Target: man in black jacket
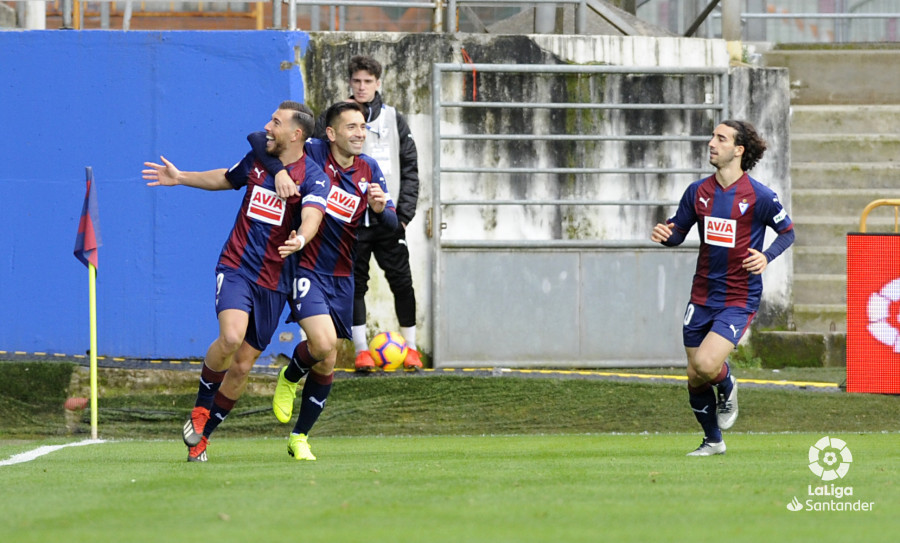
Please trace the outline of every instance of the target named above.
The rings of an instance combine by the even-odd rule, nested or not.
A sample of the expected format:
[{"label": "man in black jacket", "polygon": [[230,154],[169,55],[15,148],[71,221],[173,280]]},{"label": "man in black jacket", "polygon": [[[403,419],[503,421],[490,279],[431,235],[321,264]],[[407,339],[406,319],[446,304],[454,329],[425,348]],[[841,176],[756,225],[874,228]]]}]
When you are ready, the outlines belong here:
[{"label": "man in black jacket", "polygon": [[[392,107],[384,104],[380,93],[382,69],[380,62],[369,56],[355,56],[350,59],[348,74],[352,94],[349,99],[362,105],[366,113],[367,133],[363,152],[375,159],[385,176],[389,193],[395,204],[399,223],[398,229],[390,229],[378,223],[370,214],[358,230],[357,257],[354,264],[355,290],[352,335],[357,354],[355,364],[357,371],[372,371],[376,365],[368,350],[365,295],[368,289],[370,260],[373,254],[377,263],[384,273],[394,297],[394,303],[401,333],[410,348],[404,363],[404,370],[421,369],[422,364],[416,343],[416,303],[411,274],[405,231],[416,212],[419,186],[416,145],[405,118]],[[316,128],[316,135],[324,134],[324,124],[320,118]]]}]

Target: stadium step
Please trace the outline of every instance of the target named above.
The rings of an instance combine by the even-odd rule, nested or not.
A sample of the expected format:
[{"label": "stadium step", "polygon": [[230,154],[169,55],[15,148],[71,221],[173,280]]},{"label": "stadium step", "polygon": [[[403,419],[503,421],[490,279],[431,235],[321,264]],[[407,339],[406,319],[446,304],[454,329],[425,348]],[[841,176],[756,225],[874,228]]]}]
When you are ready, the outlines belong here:
[{"label": "stadium step", "polygon": [[888,158],[900,156],[900,134],[853,134],[833,133],[829,134],[820,133],[816,134],[791,134],[792,157],[797,157],[799,162],[880,162]]},{"label": "stadium step", "polygon": [[900,134],[900,126],[893,121],[900,116],[900,105],[792,105],[791,110],[791,134]]},{"label": "stadium step", "polygon": [[793,248],[793,260],[796,266],[803,270],[817,270],[821,273],[827,274],[842,275],[846,275],[846,245],[837,245],[833,246],[797,246]]},{"label": "stadium step", "polygon": [[794,273],[794,302],[800,304],[846,304],[846,274],[826,274],[822,273],[814,274],[798,273]]},{"label": "stadium step", "polygon": [[844,333],[838,332],[802,332],[767,331],[754,333],[759,337],[754,342],[754,354],[760,358],[762,367],[769,368],[779,368],[787,366],[804,367],[840,367],[846,365],[844,353],[846,348],[846,337]]},{"label": "stadium step", "polygon": [[766,66],[787,68],[790,74],[792,107],[797,106],[836,104],[854,107],[870,105],[900,104],[900,87],[896,83],[896,71],[886,67],[900,65],[900,49],[861,45],[853,48],[836,48],[830,49],[821,47],[773,49],[762,54]]},{"label": "stadium step", "polygon": [[812,214],[820,216],[841,217],[849,217],[858,220],[862,212],[869,203],[875,200],[885,198],[900,199],[900,188],[882,189],[816,189],[794,188],[792,192],[792,205],[797,209],[802,209],[805,214]]},{"label": "stadium step", "polygon": [[897,191],[897,179],[900,178],[900,162],[881,161],[864,163],[856,162],[792,162],[791,170],[792,190],[805,189],[866,189],[877,191],[887,189]]},{"label": "stadium step", "polygon": [[793,319],[792,323],[795,331],[814,333],[833,332],[846,333],[846,304],[829,304],[819,303],[805,304],[793,303]]}]

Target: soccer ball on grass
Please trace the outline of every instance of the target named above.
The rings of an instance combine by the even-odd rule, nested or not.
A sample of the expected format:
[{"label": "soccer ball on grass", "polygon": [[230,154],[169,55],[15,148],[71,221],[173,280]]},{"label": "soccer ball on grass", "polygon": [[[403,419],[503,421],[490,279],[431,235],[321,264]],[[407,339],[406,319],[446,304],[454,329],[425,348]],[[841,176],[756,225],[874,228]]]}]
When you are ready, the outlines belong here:
[{"label": "soccer ball on grass", "polygon": [[385,371],[394,371],[402,365],[408,353],[408,346],[404,338],[399,334],[395,332],[383,332],[376,335],[369,344],[369,351],[377,367]]}]

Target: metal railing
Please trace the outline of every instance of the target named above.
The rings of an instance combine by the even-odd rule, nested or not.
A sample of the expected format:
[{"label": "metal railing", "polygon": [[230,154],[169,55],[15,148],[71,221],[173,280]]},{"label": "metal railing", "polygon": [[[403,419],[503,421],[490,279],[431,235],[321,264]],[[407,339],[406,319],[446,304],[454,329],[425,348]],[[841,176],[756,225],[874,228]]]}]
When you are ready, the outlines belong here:
[{"label": "metal railing", "polygon": [[[201,0],[174,2],[167,1],[97,0],[86,1],[72,0],[47,0],[46,4],[57,4],[62,21],[62,29],[85,29],[84,19],[88,11],[88,4],[100,4],[98,12],[100,19],[100,28],[109,30],[111,17],[119,13],[118,6],[124,6],[121,12],[123,30],[130,30],[132,18],[136,16],[156,16],[187,17],[205,16],[250,18],[254,20],[256,29],[260,30],[265,29],[263,5],[267,2],[255,0]],[[232,11],[228,8],[221,11],[206,11],[206,4],[245,4],[250,8],[244,12]],[[165,4],[170,7],[168,11],[151,11],[135,10],[135,6],[142,7],[147,4]],[[17,14],[20,20],[24,18],[25,6],[32,0],[5,0],[16,4]],[[175,5],[196,6],[194,10],[188,9],[176,10]]]},{"label": "metal railing", "polygon": [[502,6],[500,5],[519,7],[535,5],[553,6],[557,5],[576,4],[575,15],[575,33],[580,34],[585,33],[588,11],[587,0],[531,0],[527,2],[520,0],[447,0],[448,10],[448,31],[453,32],[459,32],[459,16],[460,6]]},{"label": "metal railing", "polygon": [[[664,199],[669,193],[659,177],[668,174],[690,177],[691,182],[710,173],[703,150],[715,123],[729,115],[729,73],[727,67],[680,68],[595,65],[433,64],[432,85],[432,203],[428,220],[433,252],[431,313],[434,367],[476,367],[483,363],[504,367],[588,367],[678,364],[669,354],[676,351],[683,293],[672,285],[689,282],[698,243],[693,239],[667,255],[649,240],[649,216],[676,208],[678,200]],[[633,331],[647,315],[666,315],[669,307],[676,318],[658,320],[673,346],[636,341]],[[552,295],[553,302],[542,306],[538,301]],[[680,84],[668,85],[670,78],[683,79]],[[672,265],[668,272],[660,273],[665,263]]]},{"label": "metal railing", "polygon": [[[435,0],[431,2],[414,2],[371,0],[283,0],[288,6],[289,30],[297,30],[297,4],[299,3],[305,6],[318,6],[335,7],[342,9],[350,6],[357,7],[391,7],[432,9],[432,32],[438,32],[442,31],[442,12],[443,4],[442,0]],[[337,25],[332,24],[331,30],[345,30],[342,23],[346,18],[345,14],[337,18]],[[318,21],[313,21],[313,30],[318,30]],[[280,18],[280,10],[275,9],[274,14]],[[281,27],[280,21],[276,21],[275,28]],[[275,0],[276,5],[281,2]]]},{"label": "metal railing", "polygon": [[866,206],[861,214],[860,225],[859,231],[863,233],[867,232],[867,219],[870,212],[877,207],[886,206],[892,206],[894,209],[894,233],[900,233],[900,199],[879,199],[871,202]]},{"label": "metal railing", "polygon": [[[776,20],[791,20],[799,22],[821,20],[827,20],[834,21],[832,35],[834,43],[845,43],[850,41],[850,28],[848,24],[850,21],[873,20],[896,21],[900,20],[900,12],[892,13],[793,13],[782,12],[778,13],[741,13],[742,20],[761,20],[765,21]],[[809,28],[819,28],[810,24]],[[871,36],[877,40],[877,36]]]},{"label": "metal railing", "polygon": [[[691,12],[695,4],[684,2],[675,3],[670,0],[650,1],[641,4],[638,10],[638,17],[663,27],[671,27],[672,19],[665,21],[656,19],[663,13],[683,11],[684,17],[698,16],[685,35],[697,35],[709,38],[741,39],[745,41],[756,41],[780,43],[790,43],[811,41],[842,43],[854,41],[854,33],[862,38],[855,41],[872,42],[886,41],[893,42],[900,40],[897,25],[900,18],[896,3],[885,3],[873,5],[869,2],[859,2],[853,5],[845,1],[837,1],[829,11],[809,10],[809,4],[801,1],[766,2],[750,0],[740,2],[740,6],[729,5],[728,15],[721,2],[710,2],[703,11]],[[736,24],[740,38],[727,38],[725,28]],[[875,11],[867,12],[856,11],[866,6]],[[681,28],[669,28],[681,35]]]},{"label": "metal railing", "polygon": [[[452,247],[495,245],[495,242],[441,241],[442,211],[443,207],[480,205],[503,206],[539,206],[562,205],[613,206],[659,206],[676,205],[678,201],[642,200],[563,200],[542,198],[538,201],[515,199],[458,199],[446,201],[441,198],[441,180],[443,174],[452,173],[561,174],[625,174],[708,173],[709,168],[661,168],[545,167],[447,166],[441,161],[442,143],[448,141],[573,141],[577,142],[598,141],[668,141],[707,142],[709,135],[658,134],[634,135],[619,134],[609,135],[575,133],[569,134],[447,134],[441,131],[442,111],[448,108],[467,109],[474,108],[547,109],[570,110],[624,110],[671,111],[716,110],[723,119],[730,115],[727,101],[729,78],[727,68],[700,68],[558,65],[460,64],[434,64],[433,81],[433,111],[432,120],[433,146],[432,187],[434,202],[431,220],[437,262],[441,246]],[[510,102],[447,101],[442,99],[442,79],[445,73],[465,73],[580,74],[708,75],[719,78],[718,100],[707,103],[565,103],[543,102],[522,103]],[[621,245],[619,241],[569,241],[568,246]],[[514,246],[535,246],[559,245],[563,240],[514,242]],[[501,244],[512,243],[504,240]]]},{"label": "metal railing", "polygon": [[[472,18],[478,19],[471,7],[497,6],[527,9],[551,8],[555,5],[575,5],[575,34],[587,33],[588,22],[591,17],[600,17],[627,36],[638,33],[631,25],[605,4],[592,0],[318,0],[266,0],[262,2],[247,0],[208,0],[192,2],[141,2],[125,0],[93,0],[89,2],[74,0],[58,0],[64,28],[83,28],[83,17],[87,4],[100,4],[101,28],[108,28],[110,8],[117,9],[123,6],[123,29],[129,29],[131,17],[150,16],[149,12],[136,11],[135,7],[147,4],[169,4],[169,12],[152,12],[153,17],[167,13],[174,16],[204,16],[204,4],[257,4],[250,12],[214,12],[218,14],[255,18],[257,30],[265,27],[262,5],[272,2],[272,28],[284,28],[282,10],[287,5],[287,29],[297,30],[298,11],[301,7],[309,9],[310,30],[320,30],[321,18],[318,8],[329,7],[327,30],[346,30],[346,8],[366,7],[428,10],[430,26],[431,32],[458,32],[460,23],[460,13],[464,12]],[[900,30],[894,26],[900,21],[900,12],[882,11],[867,13],[856,12],[841,2],[835,9],[842,12],[788,11],[790,4],[778,3],[780,7],[764,12],[745,9],[740,12],[741,29],[745,41],[794,42],[808,40],[810,32],[819,35],[819,41],[849,42],[853,40],[853,34],[864,33],[866,41],[900,41]],[[641,3],[637,11],[640,19],[665,27],[671,26],[666,22],[655,20],[656,8],[669,7],[668,11],[688,10],[689,2],[661,0]],[[721,25],[721,2],[708,16],[694,23],[701,27],[698,35],[717,38],[716,24]],[[884,21],[884,26],[871,31],[850,25],[867,21]],[[20,21],[30,0],[4,0],[15,4]],[[782,28],[772,28],[773,20],[793,23]],[[810,21],[830,21],[834,23],[832,30]],[[476,21],[480,29],[486,30],[489,18]],[[181,5],[193,5],[197,8],[174,11]],[[681,34],[683,29],[669,29]]]}]

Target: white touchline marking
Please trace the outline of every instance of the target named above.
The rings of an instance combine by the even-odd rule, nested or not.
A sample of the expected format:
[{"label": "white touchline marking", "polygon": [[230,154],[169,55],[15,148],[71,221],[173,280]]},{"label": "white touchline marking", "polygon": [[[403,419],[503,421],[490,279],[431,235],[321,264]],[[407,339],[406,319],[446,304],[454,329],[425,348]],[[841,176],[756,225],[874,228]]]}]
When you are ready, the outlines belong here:
[{"label": "white touchline marking", "polygon": [[96,439],[92,439],[60,445],[48,446],[42,446],[30,451],[14,455],[7,459],[0,462],[0,466],[22,463],[30,461],[47,454],[66,447],[104,443],[106,440]]}]

